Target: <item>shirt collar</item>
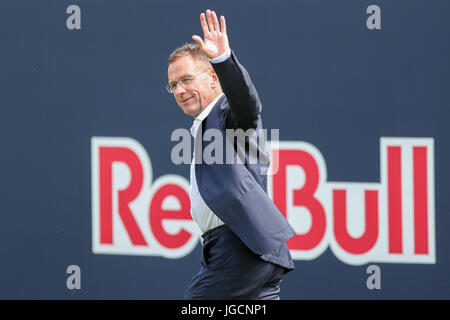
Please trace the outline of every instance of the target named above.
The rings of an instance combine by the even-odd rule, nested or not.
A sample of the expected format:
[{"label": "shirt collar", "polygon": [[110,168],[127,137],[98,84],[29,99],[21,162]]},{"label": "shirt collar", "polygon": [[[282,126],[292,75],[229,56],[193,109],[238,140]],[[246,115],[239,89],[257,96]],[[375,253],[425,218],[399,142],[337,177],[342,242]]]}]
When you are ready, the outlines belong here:
[{"label": "shirt collar", "polygon": [[193,124],[190,129],[191,134],[195,139],[196,134],[201,123],[209,114],[211,111],[213,107],[217,102],[224,94],[222,93],[216,97],[205,109],[203,109],[201,113],[194,119]]}]

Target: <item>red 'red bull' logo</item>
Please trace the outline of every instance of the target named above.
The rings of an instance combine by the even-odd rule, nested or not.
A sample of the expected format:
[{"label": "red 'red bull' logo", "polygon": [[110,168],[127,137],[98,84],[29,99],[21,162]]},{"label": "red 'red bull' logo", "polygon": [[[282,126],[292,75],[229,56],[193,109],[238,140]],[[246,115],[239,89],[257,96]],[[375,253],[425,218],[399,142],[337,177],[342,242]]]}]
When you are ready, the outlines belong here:
[{"label": "red 'red bull' logo", "polygon": [[[325,160],[319,150],[309,143],[298,141],[270,143],[271,165],[277,168],[268,178],[268,194],[298,233],[287,242],[294,260],[314,260],[329,247],[340,260],[348,264],[359,265],[372,262],[411,263],[435,263],[434,160],[434,142],[432,138],[380,138],[380,182],[328,182]],[[101,254],[152,255],[170,258],[179,258],[190,253],[198,243],[200,231],[190,216],[189,182],[181,176],[166,174],[153,181],[151,160],[140,143],[130,138],[93,137],[91,141],[92,155],[92,236],[93,252]]]}]

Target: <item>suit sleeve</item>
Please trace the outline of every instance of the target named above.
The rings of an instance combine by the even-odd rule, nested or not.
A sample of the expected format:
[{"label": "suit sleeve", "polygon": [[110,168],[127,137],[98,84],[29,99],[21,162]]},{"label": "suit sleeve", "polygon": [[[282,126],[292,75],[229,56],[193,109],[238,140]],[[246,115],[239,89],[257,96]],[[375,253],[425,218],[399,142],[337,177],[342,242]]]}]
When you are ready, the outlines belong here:
[{"label": "suit sleeve", "polygon": [[262,106],[255,88],[246,69],[241,65],[239,63],[233,51],[231,51],[230,57],[225,61],[218,63],[213,63],[212,65],[219,79],[223,91],[228,101],[230,107],[230,111],[228,114],[228,126],[234,129],[240,128],[244,130],[256,128],[260,117]]}]

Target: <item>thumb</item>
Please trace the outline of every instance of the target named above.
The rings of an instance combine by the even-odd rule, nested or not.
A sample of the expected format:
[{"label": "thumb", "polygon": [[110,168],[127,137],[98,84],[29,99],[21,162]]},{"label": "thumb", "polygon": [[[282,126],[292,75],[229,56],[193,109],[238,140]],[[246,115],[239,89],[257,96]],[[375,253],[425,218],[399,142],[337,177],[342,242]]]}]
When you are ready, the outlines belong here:
[{"label": "thumb", "polygon": [[195,42],[196,41],[201,50],[203,50],[204,44],[203,40],[202,39],[202,38],[197,35],[193,35],[192,38]]}]

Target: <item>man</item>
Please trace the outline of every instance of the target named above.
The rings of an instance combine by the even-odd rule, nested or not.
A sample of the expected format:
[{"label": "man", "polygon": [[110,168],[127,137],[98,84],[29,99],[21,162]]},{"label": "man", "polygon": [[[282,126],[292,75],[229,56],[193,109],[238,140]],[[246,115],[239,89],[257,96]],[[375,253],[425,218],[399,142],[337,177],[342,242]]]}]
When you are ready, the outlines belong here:
[{"label": "man", "polygon": [[220,16],[220,23],[214,11],[208,10],[200,15],[201,26],[204,34],[204,39],[196,35],[191,38],[198,44],[186,44],[174,51],[169,58],[167,90],[173,94],[179,107],[187,114],[195,118],[191,131],[195,141],[193,160],[191,166],[191,185],[190,196],[192,217],[198,224],[203,233],[203,255],[200,272],[195,276],[185,293],[185,299],[279,299],[280,283],[285,273],[295,268],[286,244],[287,240],[293,236],[295,232],[267,195],[266,173],[269,162],[260,161],[268,154],[262,146],[255,144],[255,140],[244,138],[242,142],[251,150],[259,150],[260,157],[256,164],[246,163],[250,151],[244,150],[244,161],[235,163],[221,162],[207,163],[201,160],[201,150],[205,150],[210,139],[203,139],[206,132],[213,129],[221,133],[222,145],[232,146],[234,160],[239,156],[234,137],[226,136],[227,129],[254,130],[253,134],[262,129],[260,100],[247,72],[239,63],[229,45],[224,17]]}]

